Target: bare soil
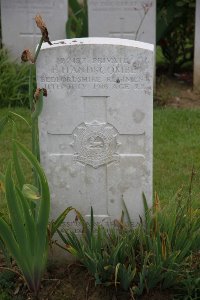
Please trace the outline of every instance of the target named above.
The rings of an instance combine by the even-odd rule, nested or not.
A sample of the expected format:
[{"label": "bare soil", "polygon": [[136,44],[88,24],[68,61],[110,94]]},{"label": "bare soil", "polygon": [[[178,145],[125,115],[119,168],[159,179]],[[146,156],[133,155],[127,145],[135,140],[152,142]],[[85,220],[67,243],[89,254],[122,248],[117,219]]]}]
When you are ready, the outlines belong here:
[{"label": "bare soil", "polygon": [[[169,291],[162,291],[156,290],[149,293],[138,298],[133,297],[130,292],[124,292],[118,288],[116,289],[113,284],[107,287],[102,285],[95,286],[95,282],[84,267],[79,264],[66,264],[60,265],[56,264],[52,264],[48,266],[43,278],[39,294],[37,299],[33,297],[19,274],[19,271],[14,264],[11,269],[7,268],[3,257],[1,254],[0,261],[0,285],[2,285],[2,275],[5,274],[8,281],[4,290],[1,286],[0,295],[0,299],[11,300],[172,300],[172,293]],[[2,290],[6,295],[6,299],[4,294],[1,294]]]},{"label": "bare soil", "polygon": [[174,74],[174,76],[170,78],[163,74],[159,74],[157,77],[156,86],[156,91],[154,95],[154,104],[158,106],[162,106],[178,108],[189,108],[193,109],[200,108],[200,93],[194,90],[192,81],[193,81],[191,72],[185,72],[178,74]]}]

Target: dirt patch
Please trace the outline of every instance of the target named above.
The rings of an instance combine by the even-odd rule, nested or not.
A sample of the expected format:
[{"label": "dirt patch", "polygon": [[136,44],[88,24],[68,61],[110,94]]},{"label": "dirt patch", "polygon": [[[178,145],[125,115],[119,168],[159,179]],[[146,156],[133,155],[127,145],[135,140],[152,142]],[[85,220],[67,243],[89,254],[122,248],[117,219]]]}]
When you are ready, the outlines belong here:
[{"label": "dirt patch", "polygon": [[172,294],[168,291],[154,291],[150,292],[151,293],[145,295],[141,298],[139,299],[142,300],[150,300],[148,299],[153,300],[172,300],[173,298]]},{"label": "dirt patch", "polygon": [[185,73],[176,74],[170,78],[163,74],[159,74],[157,77],[156,86],[156,91],[154,97],[154,101],[155,105],[162,106],[178,108],[190,108],[194,109],[196,108],[200,108],[200,93],[193,90],[192,77],[192,73],[189,72]]},{"label": "dirt patch", "polygon": [[60,267],[55,268],[55,265],[52,270],[51,268],[48,270],[46,282],[44,281],[41,289],[40,296],[42,299],[55,300],[65,299],[68,300],[76,300],[83,299],[94,300],[103,299],[107,300],[111,299],[112,290],[106,288],[101,286],[95,288],[94,280],[90,276],[85,268],[80,265],[74,264],[72,265],[67,265]]},{"label": "dirt patch", "polygon": [[[84,267],[78,264],[65,264],[61,266],[55,265],[49,265],[42,281],[40,292],[37,300],[148,300],[172,300],[172,294],[167,291],[153,291],[146,295],[134,298],[129,292],[125,292],[119,289],[115,289],[114,285],[108,286],[107,287],[102,285],[95,286],[95,283]],[[7,285],[0,289],[0,299],[25,300],[36,300],[30,293],[27,287],[17,273],[12,272],[7,269],[4,269],[5,265],[5,261],[1,259],[0,268],[0,284],[1,286],[3,276],[7,278]],[[18,272],[16,266],[12,269]]]}]

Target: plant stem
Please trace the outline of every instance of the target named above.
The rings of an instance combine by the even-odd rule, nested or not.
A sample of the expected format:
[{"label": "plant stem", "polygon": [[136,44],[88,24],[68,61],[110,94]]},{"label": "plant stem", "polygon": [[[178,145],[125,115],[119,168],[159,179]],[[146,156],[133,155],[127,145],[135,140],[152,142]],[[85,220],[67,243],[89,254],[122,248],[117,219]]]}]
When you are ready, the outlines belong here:
[{"label": "plant stem", "polygon": [[[34,64],[32,64],[30,65],[29,82],[29,101],[31,112],[31,114],[34,108],[33,105],[33,67],[36,62],[37,59],[43,42],[43,37],[41,37],[40,41],[35,54],[34,59]],[[40,160],[39,155],[39,149],[38,130],[38,119],[32,119],[32,153],[36,156],[38,160]],[[35,175],[35,180],[37,183],[37,179]]]},{"label": "plant stem", "polygon": [[37,58],[39,54],[43,41],[43,37],[41,37],[40,41],[35,54],[34,59],[34,63],[36,63]]},{"label": "plant stem", "polygon": [[[32,117],[32,153],[34,154],[38,161],[40,161],[39,148],[38,130],[38,118],[34,119]],[[39,182],[37,174],[34,169],[33,171],[34,175],[35,184],[38,188],[39,190],[40,188]]]},{"label": "plant stem", "polygon": [[31,112],[32,112],[33,106],[33,64],[30,64],[29,75],[29,103]]},{"label": "plant stem", "polygon": [[144,13],[143,17],[142,17],[136,32],[135,36],[135,40],[137,40],[139,32],[141,27],[148,12],[149,11],[145,12]]},{"label": "plant stem", "polygon": [[36,62],[38,56],[43,42],[43,37],[41,37],[40,41],[35,54],[34,59],[34,64],[30,64],[29,79],[29,103],[31,111],[32,113],[33,107],[33,67]]},{"label": "plant stem", "polygon": [[[32,64],[30,64],[29,77],[29,102],[31,113],[32,114],[33,114],[33,110],[36,109],[34,106],[33,84],[33,76],[34,66],[37,60],[43,41],[43,37],[41,37],[40,41],[35,54],[34,59],[34,63]],[[34,154],[38,161],[40,161],[39,141],[38,134],[38,117],[34,118],[32,118],[32,153]],[[35,184],[40,190],[40,187],[38,177],[36,172],[33,168],[33,172]],[[34,204],[33,206],[33,213],[34,211]]]},{"label": "plant stem", "polygon": [[189,220],[190,220],[189,224],[189,228],[191,227],[192,215],[191,213],[192,209],[192,186],[195,174],[194,168],[194,164],[192,167],[191,178],[190,176],[189,192],[187,204],[187,212],[189,215]]}]

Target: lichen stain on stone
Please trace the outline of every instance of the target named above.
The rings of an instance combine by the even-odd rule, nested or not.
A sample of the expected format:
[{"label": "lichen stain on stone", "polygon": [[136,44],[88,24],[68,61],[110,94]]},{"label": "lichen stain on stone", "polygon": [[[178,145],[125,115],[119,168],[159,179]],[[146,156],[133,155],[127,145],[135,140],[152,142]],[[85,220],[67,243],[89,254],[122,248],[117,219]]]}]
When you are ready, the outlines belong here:
[{"label": "lichen stain on stone", "polygon": [[114,109],[110,107],[108,110],[110,115],[111,116],[119,114],[118,113],[118,109]]},{"label": "lichen stain on stone", "polygon": [[116,192],[115,186],[114,188],[113,186],[109,188],[109,191],[113,194],[117,193]]},{"label": "lichen stain on stone", "polygon": [[88,185],[92,183],[92,181],[91,177],[85,176],[84,179],[86,185]]},{"label": "lichen stain on stone", "polygon": [[144,114],[143,112],[139,110],[135,110],[132,115],[133,116],[133,120],[137,123],[141,123],[143,120],[145,116],[145,112]]},{"label": "lichen stain on stone", "polygon": [[71,168],[70,167],[69,172],[71,177],[76,177],[77,175],[77,171],[75,169]]}]

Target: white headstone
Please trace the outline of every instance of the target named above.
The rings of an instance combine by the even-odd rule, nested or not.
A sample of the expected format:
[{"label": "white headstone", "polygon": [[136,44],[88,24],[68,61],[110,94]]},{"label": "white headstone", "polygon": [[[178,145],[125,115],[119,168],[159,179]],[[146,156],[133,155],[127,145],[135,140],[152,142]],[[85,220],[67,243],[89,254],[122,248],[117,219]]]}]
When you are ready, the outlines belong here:
[{"label": "white headstone", "polygon": [[68,13],[68,9],[67,0],[1,0],[1,13],[2,35],[2,40],[3,44],[9,51],[13,58],[17,58],[19,60],[23,50],[29,48],[34,52],[35,48],[38,43],[41,36],[40,30],[36,26],[34,18],[36,14],[40,14],[47,26],[49,32],[50,40],[61,39],[66,38],[66,32],[65,30]]},{"label": "white headstone", "polygon": [[200,29],[199,31],[200,25],[200,1],[198,0],[196,0],[196,9],[195,34],[195,39],[194,64],[194,88],[199,91],[200,91]]},{"label": "white headstone", "polygon": [[[37,78],[38,86],[47,89],[48,96],[44,100],[44,107],[39,122],[41,159],[50,183],[52,204],[52,217],[54,218],[61,212],[69,206],[73,206],[81,212],[86,219],[90,217],[90,208],[93,207],[96,222],[106,224],[120,218],[123,207],[123,199],[133,222],[137,222],[143,213],[142,193],[144,192],[150,205],[152,201],[152,121],[153,93],[152,89],[153,81],[153,45],[129,40],[102,38],[81,39],[57,41],[52,47],[45,43],[42,48],[37,63]],[[74,219],[70,219],[69,223],[75,225]]]},{"label": "white headstone", "polygon": [[88,9],[89,31],[89,37],[115,37],[120,38],[131,39],[145,42],[155,44],[156,36],[155,37],[156,27],[156,0],[126,0],[128,1],[120,0],[88,0]]}]

